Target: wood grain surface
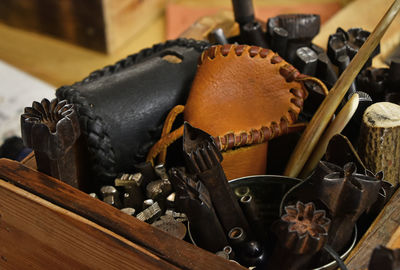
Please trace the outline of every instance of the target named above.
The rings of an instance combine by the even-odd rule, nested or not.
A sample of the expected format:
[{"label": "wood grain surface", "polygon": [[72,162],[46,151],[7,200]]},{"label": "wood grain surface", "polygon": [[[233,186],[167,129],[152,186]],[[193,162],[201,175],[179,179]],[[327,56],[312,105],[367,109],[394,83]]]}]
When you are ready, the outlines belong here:
[{"label": "wood grain surface", "polygon": [[[240,265],[233,263],[186,242],[177,239],[133,217],[128,216],[115,208],[80,191],[69,186],[58,180],[28,168],[17,162],[5,159],[0,159],[0,178],[5,180],[52,203],[77,214],[125,238],[159,257],[170,264],[183,269],[244,269]],[[24,229],[29,230],[29,225]]]},{"label": "wood grain surface", "polygon": [[121,0],[117,1],[107,0],[92,0],[88,1],[74,0],[2,0],[0,4],[0,21],[12,26],[45,34],[92,49],[104,52],[113,52],[129,39],[136,34],[163,11],[165,0],[148,0],[144,1],[136,0]]},{"label": "wood grain surface", "polygon": [[52,204],[7,182],[0,179],[0,269],[138,269],[179,269],[139,246],[108,230],[73,213]]}]

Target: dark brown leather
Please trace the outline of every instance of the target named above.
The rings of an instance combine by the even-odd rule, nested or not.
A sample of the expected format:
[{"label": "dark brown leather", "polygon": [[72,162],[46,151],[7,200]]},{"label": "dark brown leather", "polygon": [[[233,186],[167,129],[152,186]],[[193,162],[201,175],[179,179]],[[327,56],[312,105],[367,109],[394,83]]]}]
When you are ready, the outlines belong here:
[{"label": "dark brown leather", "polygon": [[290,126],[295,123],[303,105],[304,100],[308,94],[301,80],[306,79],[296,69],[272,51],[258,47],[243,45],[220,45],[213,46],[202,54],[197,72],[185,107],[184,118],[193,126],[201,129],[215,137],[217,143],[224,156],[223,166],[228,179],[257,174],[265,174],[267,147],[266,142],[273,138],[291,132]]}]

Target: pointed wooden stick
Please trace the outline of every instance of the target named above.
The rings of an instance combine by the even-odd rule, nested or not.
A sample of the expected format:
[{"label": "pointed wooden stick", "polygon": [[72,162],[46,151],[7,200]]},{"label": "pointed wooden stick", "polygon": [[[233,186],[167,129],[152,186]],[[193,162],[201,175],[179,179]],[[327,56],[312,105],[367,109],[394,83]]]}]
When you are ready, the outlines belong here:
[{"label": "pointed wooden stick", "polygon": [[288,163],[284,175],[291,177],[296,177],[302,169],[320,138],[328,123],[347,91],[353,81],[378,44],[389,26],[398,13],[400,8],[400,0],[395,0],[392,5],[383,17],[369,37],[343,73],[332,88],[329,93],[320,106],[312,119],[303,133]]},{"label": "pointed wooden stick", "polygon": [[359,96],[356,92],[345,105],[325,131],[319,141],[299,176],[301,178],[306,178],[314,170],[318,163],[324,155],[330,140],[334,135],[340,133],[343,129],[348,123],[354,114],[358,106],[359,102]]}]

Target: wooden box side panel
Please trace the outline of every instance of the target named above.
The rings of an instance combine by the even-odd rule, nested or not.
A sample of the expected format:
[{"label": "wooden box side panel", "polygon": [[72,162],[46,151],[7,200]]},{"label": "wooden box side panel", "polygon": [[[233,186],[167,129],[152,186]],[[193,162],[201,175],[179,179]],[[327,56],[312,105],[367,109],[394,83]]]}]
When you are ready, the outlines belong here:
[{"label": "wooden box side panel", "polygon": [[48,34],[61,39],[77,44],[97,50],[106,51],[106,40],[104,19],[103,12],[103,0],[4,0],[0,0],[0,21],[12,26],[37,32]]},{"label": "wooden box side panel", "polygon": [[[122,237],[176,267],[184,269],[228,269],[232,270],[237,269],[245,269],[234,262],[230,262],[222,258],[188,243],[173,237],[133,217],[129,216],[113,207],[82,192],[58,180],[28,168],[17,162],[5,159],[0,159],[0,178],[5,180],[56,205],[68,210],[105,228]],[[25,230],[30,230],[28,226]]]},{"label": "wooden box side panel", "polygon": [[0,269],[177,269],[176,267],[150,253],[142,248],[123,238],[81,217],[46,201],[7,182],[0,180]]}]

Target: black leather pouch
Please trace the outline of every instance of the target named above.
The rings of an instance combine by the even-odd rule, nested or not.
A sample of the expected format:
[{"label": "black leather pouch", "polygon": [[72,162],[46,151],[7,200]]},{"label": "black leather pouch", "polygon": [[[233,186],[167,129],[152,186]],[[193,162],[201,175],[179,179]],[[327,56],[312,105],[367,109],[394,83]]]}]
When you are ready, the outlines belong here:
[{"label": "black leather pouch", "polygon": [[149,148],[160,138],[163,122],[170,109],[179,104],[185,104],[197,67],[198,59],[202,51],[209,45],[205,42],[183,39],[178,39],[155,45],[151,48],[145,49],[118,62],[114,65],[103,68],[92,73],[85,79],[70,86],[64,86],[58,89],[56,94],[59,99],[65,99],[76,106],[79,117],[83,140],[83,147],[88,150],[91,174],[103,183],[111,182],[119,172],[129,172],[133,170],[133,165],[144,161]]}]

